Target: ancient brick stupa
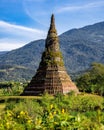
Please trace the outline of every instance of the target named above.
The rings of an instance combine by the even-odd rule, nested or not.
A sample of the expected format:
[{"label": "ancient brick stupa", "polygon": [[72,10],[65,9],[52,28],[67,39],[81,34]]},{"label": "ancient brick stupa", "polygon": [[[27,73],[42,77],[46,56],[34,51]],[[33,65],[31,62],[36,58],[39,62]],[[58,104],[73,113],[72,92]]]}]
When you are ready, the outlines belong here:
[{"label": "ancient brick stupa", "polygon": [[51,22],[47,37],[45,43],[45,50],[42,55],[41,61],[38,69],[35,75],[32,79],[30,83],[28,85],[24,90],[22,94],[23,95],[32,95],[30,96],[36,95],[40,95],[46,92],[50,94],[54,94],[61,93],[65,94],[71,91],[79,92],[78,91],[78,90],[75,84],[74,84],[69,76],[66,71],[65,68],[61,52],[59,46],[59,42],[56,29],[55,28],[54,14],[53,16],[52,14],[51,18]]}]

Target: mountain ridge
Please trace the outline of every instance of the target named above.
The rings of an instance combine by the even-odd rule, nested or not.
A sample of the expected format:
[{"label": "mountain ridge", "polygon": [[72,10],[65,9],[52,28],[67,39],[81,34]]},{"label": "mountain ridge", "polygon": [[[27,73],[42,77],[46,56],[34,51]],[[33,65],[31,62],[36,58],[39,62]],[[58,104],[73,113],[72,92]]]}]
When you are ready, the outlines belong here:
[{"label": "mountain ridge", "polygon": [[[59,36],[60,46],[63,56],[66,68],[68,72],[68,73],[72,75],[73,73],[77,75],[80,71],[84,71],[87,69],[88,69],[92,62],[97,62],[104,63],[104,52],[103,54],[104,46],[104,22],[100,22],[92,25],[88,25],[84,27],[77,29],[72,29],[66,32],[65,32]],[[44,49],[45,44],[45,40],[44,39],[40,39],[40,40],[33,41],[24,46],[20,48],[6,53],[7,54],[0,55],[0,64],[2,65],[23,66],[27,68],[29,70],[33,70],[34,73],[29,73],[30,76],[27,77],[31,79],[31,78],[34,74],[38,66],[41,59],[41,55]],[[19,74],[20,73],[18,73],[17,78]],[[1,67],[0,70],[2,70]]]}]

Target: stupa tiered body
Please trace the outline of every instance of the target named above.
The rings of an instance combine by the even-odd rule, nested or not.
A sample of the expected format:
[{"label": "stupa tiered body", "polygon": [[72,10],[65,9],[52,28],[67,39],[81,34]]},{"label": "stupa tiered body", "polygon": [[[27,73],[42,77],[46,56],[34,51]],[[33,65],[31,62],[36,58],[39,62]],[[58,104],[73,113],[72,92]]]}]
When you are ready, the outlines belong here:
[{"label": "stupa tiered body", "polygon": [[54,15],[52,15],[51,18],[51,22],[47,37],[45,43],[45,50],[42,55],[41,61],[38,69],[35,75],[32,79],[30,83],[28,85],[24,90],[22,94],[22,95],[26,95],[31,96],[40,95],[46,92],[47,93],[54,95],[58,93],[62,93],[65,94],[71,92],[69,91],[73,91],[78,92],[78,90],[76,86],[72,81],[70,77],[67,73],[65,68],[62,56],[62,54],[59,47],[59,40],[57,34],[57,32],[55,26]]}]

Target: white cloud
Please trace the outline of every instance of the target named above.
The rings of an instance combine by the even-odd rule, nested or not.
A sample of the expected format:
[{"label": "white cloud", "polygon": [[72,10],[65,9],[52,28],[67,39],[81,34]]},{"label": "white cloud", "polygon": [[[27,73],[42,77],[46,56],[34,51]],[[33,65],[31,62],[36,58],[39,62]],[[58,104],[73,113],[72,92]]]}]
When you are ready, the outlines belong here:
[{"label": "white cloud", "polygon": [[0,45],[0,51],[7,51],[15,49],[20,47],[24,45],[24,44],[17,42],[18,43],[14,42],[12,44],[12,39],[11,42],[2,42]]},{"label": "white cloud", "polygon": [[73,6],[69,5],[68,6],[60,7],[56,8],[56,13],[60,13],[72,11],[83,10],[91,8],[102,7],[104,6],[104,1],[100,1],[98,2],[94,2],[82,5]]},{"label": "white cloud", "polygon": [[13,35],[20,36],[29,36],[27,37],[37,39],[44,36],[45,32],[41,30],[29,28],[24,26],[17,25],[8,23],[4,21],[0,21],[0,34],[2,32],[6,34],[9,34],[15,36]]},{"label": "white cloud", "polygon": [[11,24],[4,21],[0,21],[0,27],[6,28],[10,29],[9,28],[13,29],[17,29],[25,31],[33,32],[37,32],[38,33],[42,32],[42,31],[35,29],[30,28],[18,25]]},{"label": "white cloud", "polygon": [[12,24],[4,21],[0,21],[0,51],[3,50],[11,50],[19,47],[31,41],[39,39],[44,38],[46,34],[44,31],[36,29],[30,28],[24,26]]}]

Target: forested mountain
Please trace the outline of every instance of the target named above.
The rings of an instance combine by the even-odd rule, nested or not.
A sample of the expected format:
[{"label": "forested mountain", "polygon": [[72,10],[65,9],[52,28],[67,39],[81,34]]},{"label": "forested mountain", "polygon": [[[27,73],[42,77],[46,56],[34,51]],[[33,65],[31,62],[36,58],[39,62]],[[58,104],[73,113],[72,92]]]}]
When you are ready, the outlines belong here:
[{"label": "forested mountain", "polygon": [[0,55],[5,54],[9,51],[0,51]]},{"label": "forested mountain", "polygon": [[[64,33],[59,36],[61,50],[63,54],[64,59],[66,68],[67,68],[69,74],[74,75],[72,74],[76,75],[82,71],[84,71],[89,68],[90,64],[93,62],[97,62],[104,63],[104,22],[100,22],[93,25],[86,26],[82,28],[77,29],[73,29],[68,31]],[[0,80],[5,80],[3,79],[10,80],[14,79],[17,80],[26,79],[26,80],[31,78],[34,74],[38,66],[41,59],[41,55],[44,49],[45,41],[43,40],[38,40],[36,41],[30,42],[30,43],[18,49],[8,52],[4,54],[0,55]],[[9,68],[7,67],[10,66]],[[24,70],[25,68],[25,72]]]}]

